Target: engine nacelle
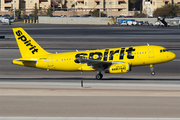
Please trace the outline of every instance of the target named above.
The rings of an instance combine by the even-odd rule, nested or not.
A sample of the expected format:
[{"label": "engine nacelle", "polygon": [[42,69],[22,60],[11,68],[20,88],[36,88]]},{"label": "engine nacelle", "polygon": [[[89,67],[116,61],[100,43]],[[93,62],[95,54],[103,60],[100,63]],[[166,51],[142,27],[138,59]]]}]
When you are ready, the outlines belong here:
[{"label": "engine nacelle", "polygon": [[129,63],[120,63],[118,64],[114,64],[110,66],[106,71],[105,69],[105,73],[115,73],[113,74],[118,73],[126,73],[130,71],[130,67]]}]

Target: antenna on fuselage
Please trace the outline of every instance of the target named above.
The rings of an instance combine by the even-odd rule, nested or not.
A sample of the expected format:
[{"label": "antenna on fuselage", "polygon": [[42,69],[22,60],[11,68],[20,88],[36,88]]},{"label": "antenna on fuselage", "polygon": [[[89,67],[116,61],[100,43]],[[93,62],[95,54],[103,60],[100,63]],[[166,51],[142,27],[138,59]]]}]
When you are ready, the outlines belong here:
[{"label": "antenna on fuselage", "polygon": [[76,51],[77,52],[78,52],[77,48]]},{"label": "antenna on fuselage", "polygon": [[147,45],[148,46],[149,46],[148,42]]}]

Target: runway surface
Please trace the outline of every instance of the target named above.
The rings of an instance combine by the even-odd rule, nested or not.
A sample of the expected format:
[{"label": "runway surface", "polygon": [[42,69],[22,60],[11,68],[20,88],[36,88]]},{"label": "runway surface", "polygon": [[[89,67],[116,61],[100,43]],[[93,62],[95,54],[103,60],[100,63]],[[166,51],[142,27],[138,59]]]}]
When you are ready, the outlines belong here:
[{"label": "runway surface", "polygon": [[0,78],[0,116],[7,116],[11,117],[15,116],[30,117],[34,116],[39,117],[128,117],[163,118],[179,118],[180,105],[179,101],[180,97],[180,82],[178,79],[172,80],[119,80],[84,80],[84,85],[82,88],[80,84],[81,80],[65,80],[48,78],[44,78],[38,79],[39,78],[32,79],[20,78],[22,79],[5,78],[7,79]]},{"label": "runway surface", "polygon": [[[7,37],[4,39],[0,39],[0,116],[19,117],[96,117],[125,117],[162,118],[179,118],[180,104],[180,34],[179,28],[174,27],[170,28],[142,27],[99,26],[77,25],[66,25],[20,24],[13,23],[12,26],[5,25],[1,25],[0,34]],[[103,80],[95,80],[96,72],[70,72],[50,71],[14,65],[10,62],[14,59],[21,57],[11,29],[13,27],[22,27],[46,50],[53,53],[58,52],[66,52],[78,50],[93,49],[108,48],[137,45],[146,45],[147,43],[166,47],[176,54],[176,59],[170,62],[153,66],[155,67],[156,76],[151,76],[149,66],[134,67],[131,72],[124,74],[104,74]],[[81,82],[83,80],[84,86],[81,88]]]}]

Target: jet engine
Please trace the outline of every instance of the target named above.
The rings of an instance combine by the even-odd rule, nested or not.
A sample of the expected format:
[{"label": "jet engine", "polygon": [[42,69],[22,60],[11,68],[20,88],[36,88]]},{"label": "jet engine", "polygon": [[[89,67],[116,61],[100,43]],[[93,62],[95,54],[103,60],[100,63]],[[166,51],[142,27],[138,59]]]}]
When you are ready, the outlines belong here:
[{"label": "jet engine", "polygon": [[130,67],[129,63],[120,63],[118,64],[114,64],[110,66],[106,71],[105,69],[105,73],[115,73],[113,74],[120,73],[126,73],[130,71]]}]

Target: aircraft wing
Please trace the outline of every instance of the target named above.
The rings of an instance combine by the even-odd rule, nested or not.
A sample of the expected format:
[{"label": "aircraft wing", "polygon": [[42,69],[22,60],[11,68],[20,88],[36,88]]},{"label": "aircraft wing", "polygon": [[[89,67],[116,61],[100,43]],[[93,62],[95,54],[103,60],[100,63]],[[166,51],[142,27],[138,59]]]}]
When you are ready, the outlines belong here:
[{"label": "aircraft wing", "polygon": [[77,62],[81,64],[86,63],[87,63],[88,66],[98,67],[99,66],[106,66],[107,67],[113,64],[120,63],[125,63],[123,62],[115,62],[107,61],[103,61],[92,59],[81,58],[77,58],[76,61]]}]

